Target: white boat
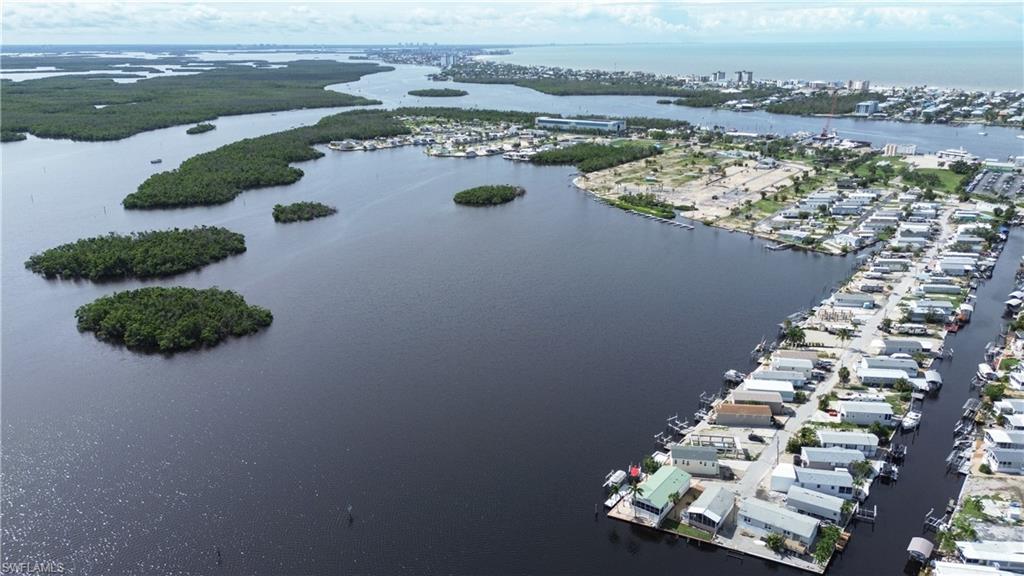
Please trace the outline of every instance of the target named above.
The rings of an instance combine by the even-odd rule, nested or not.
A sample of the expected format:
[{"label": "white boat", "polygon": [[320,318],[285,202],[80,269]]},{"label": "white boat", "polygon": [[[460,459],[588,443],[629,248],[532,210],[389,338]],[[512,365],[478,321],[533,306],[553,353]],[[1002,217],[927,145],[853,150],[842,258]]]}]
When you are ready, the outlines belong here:
[{"label": "white boat", "polygon": [[911,410],[901,419],[901,427],[905,430],[913,430],[919,425],[922,415],[920,412]]},{"label": "white boat", "polygon": [[987,136],[987,132],[983,131],[979,131],[978,134],[980,136]]},{"label": "white boat", "polygon": [[976,376],[983,381],[991,381],[997,379],[997,373],[991,366],[986,363],[979,363]]},{"label": "white boat", "polygon": [[745,374],[734,369],[730,369],[725,372],[723,376],[723,380],[728,383],[733,384],[738,384],[742,382],[745,378]]},{"label": "white boat", "polygon": [[605,507],[610,509],[617,505],[629,492],[629,487],[628,483],[624,483],[620,488],[609,496],[604,503]]},{"label": "white boat", "polygon": [[1019,140],[1020,139],[1024,140],[1024,135],[1018,135],[1016,136]]},{"label": "white boat", "polygon": [[627,475],[625,471],[621,470],[616,470],[608,473],[603,486],[607,488],[613,487],[618,488],[625,482]]}]

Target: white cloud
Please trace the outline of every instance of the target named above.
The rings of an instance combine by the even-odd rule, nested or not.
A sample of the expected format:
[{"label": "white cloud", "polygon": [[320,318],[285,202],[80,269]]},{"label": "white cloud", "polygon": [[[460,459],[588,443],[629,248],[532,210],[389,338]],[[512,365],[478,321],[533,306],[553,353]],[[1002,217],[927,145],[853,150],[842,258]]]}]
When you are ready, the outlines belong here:
[{"label": "white cloud", "polygon": [[387,43],[409,41],[464,43],[533,43],[776,40],[870,40],[876,38],[936,39],[935,32],[957,31],[957,39],[989,39],[1020,40],[1021,17],[1019,3],[994,1],[978,3],[931,1],[890,2],[877,0],[802,1],[694,0],[678,2],[603,0],[589,2],[568,0],[505,2],[433,1],[413,2],[313,1],[298,3],[278,1],[242,2],[224,0],[201,2],[98,1],[58,2],[7,0],[2,7],[4,43],[63,41],[97,42],[214,43],[274,42],[351,43]]}]

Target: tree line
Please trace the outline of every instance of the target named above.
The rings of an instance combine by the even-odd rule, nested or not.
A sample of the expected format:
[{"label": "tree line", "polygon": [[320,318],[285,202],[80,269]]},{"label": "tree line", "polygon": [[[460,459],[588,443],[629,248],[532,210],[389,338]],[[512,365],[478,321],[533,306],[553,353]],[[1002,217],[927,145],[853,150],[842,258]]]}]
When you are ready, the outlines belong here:
[{"label": "tree line", "polygon": [[613,145],[582,143],[563,148],[558,148],[537,153],[530,159],[534,163],[544,165],[574,164],[581,172],[591,172],[608,168],[649,157],[661,153],[659,147],[648,145]]}]

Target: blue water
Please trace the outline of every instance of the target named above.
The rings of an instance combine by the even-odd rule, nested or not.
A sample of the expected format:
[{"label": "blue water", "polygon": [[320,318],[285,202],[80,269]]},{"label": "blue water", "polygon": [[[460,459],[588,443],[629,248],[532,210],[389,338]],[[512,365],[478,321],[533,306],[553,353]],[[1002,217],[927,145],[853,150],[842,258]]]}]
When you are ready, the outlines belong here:
[{"label": "blue water", "polygon": [[1024,89],[1024,36],[1020,42],[960,42],[904,43],[900,42],[846,43],[703,44],[699,43],[659,44],[545,46],[514,48],[511,55],[490,57],[495,60],[526,65],[542,65],[581,69],[638,70],[662,74],[706,74],[719,70],[732,74],[736,70],[753,70],[755,78],[772,79],[838,80],[867,79],[875,85],[892,86],[924,85],[955,88],[990,90]]}]

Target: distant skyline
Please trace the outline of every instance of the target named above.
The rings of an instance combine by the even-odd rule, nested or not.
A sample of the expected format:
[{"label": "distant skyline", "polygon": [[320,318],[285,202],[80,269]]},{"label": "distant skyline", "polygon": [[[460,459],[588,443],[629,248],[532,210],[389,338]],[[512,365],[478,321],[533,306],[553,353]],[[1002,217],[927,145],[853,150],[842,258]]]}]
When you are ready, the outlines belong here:
[{"label": "distant skyline", "polygon": [[102,1],[56,2],[5,0],[2,10],[2,44],[371,44],[410,42],[516,44],[678,42],[935,42],[994,41],[1023,43],[1024,5],[1020,0],[967,2],[937,1],[884,2],[875,0],[750,2],[737,0],[674,2],[323,2],[124,2]]}]

